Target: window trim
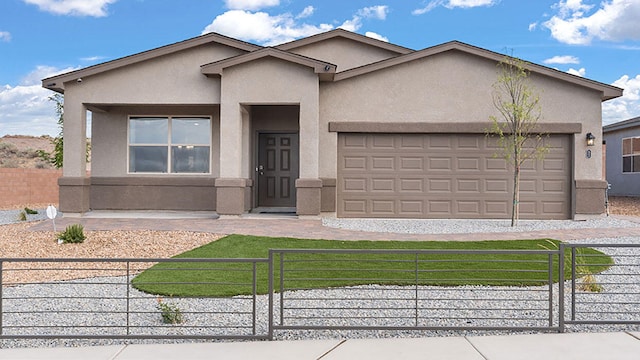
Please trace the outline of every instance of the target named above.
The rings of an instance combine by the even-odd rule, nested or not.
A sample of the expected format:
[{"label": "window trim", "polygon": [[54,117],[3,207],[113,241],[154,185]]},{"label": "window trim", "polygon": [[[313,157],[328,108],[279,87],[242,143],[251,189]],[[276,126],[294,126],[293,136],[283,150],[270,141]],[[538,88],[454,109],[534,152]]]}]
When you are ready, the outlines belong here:
[{"label": "window trim", "polygon": [[[139,115],[128,115],[127,120],[127,128],[126,151],[127,156],[126,167],[126,172],[128,175],[181,176],[199,176],[212,174],[213,158],[213,117],[209,115],[174,115],[143,114]],[[178,143],[174,146],[207,146],[209,149],[209,167],[208,172],[172,172],[172,147],[175,145],[171,143],[173,119],[190,119],[194,119],[199,118],[209,120],[209,144],[203,144],[197,143],[191,144]],[[167,148],[167,172],[130,172],[131,152],[131,146],[161,146]],[[155,118],[159,119],[163,118],[168,120],[168,129],[166,142],[162,144],[142,143],[132,145],[130,141],[131,132],[131,128],[130,124],[132,119],[143,119],[145,118]]]},{"label": "window trim", "polygon": [[[627,175],[640,174],[640,168],[635,169],[634,164],[635,157],[640,158],[640,153],[634,153],[634,143],[636,142],[640,143],[640,136],[630,136],[622,138],[621,143],[621,172],[623,175]],[[628,138],[631,142],[630,147],[630,154],[624,154],[624,143]],[[631,171],[624,171],[624,162],[625,158],[630,158],[631,164]]]}]

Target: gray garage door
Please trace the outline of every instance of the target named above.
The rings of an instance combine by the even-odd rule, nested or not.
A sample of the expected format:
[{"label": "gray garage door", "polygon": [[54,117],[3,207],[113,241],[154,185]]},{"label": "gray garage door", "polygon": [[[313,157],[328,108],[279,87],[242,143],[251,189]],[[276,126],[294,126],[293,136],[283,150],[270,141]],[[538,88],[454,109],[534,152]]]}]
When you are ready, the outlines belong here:
[{"label": "gray garage door", "polygon": [[[512,174],[503,159],[493,156],[496,152],[495,141],[479,134],[376,134],[340,133],[338,137],[338,173],[337,196],[339,217],[468,218],[509,218],[513,183]],[[543,160],[531,160],[523,166],[521,180],[520,219],[567,219],[570,215],[571,148],[569,135],[555,135],[546,140],[551,149]]]}]

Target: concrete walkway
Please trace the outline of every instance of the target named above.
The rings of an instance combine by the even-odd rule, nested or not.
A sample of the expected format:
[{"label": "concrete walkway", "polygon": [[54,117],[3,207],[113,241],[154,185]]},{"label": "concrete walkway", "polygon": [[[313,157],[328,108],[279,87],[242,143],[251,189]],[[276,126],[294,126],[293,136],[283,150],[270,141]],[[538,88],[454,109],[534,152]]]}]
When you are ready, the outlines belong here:
[{"label": "concrete walkway", "polygon": [[78,348],[12,349],[0,349],[0,359],[9,360],[41,359],[58,360],[134,360],[187,359],[192,360],[207,359],[310,360],[318,359],[327,360],[383,360],[443,359],[460,360],[626,360],[636,360],[640,358],[640,333],[578,333],[490,336],[464,337],[442,337],[410,339],[372,339],[297,341],[249,342],[106,346]]},{"label": "concrete walkway", "polygon": [[[174,230],[206,232],[220,234],[240,234],[262,236],[344,240],[499,240],[551,238],[559,240],[575,240],[579,239],[636,236],[640,238],[640,226],[621,228],[599,228],[563,229],[523,232],[462,233],[458,234],[404,234],[380,232],[368,232],[334,228],[322,226],[322,220],[315,218],[307,219],[291,216],[249,215],[245,217],[236,217],[215,219],[215,214],[199,213],[190,213],[105,212],[82,217],[64,217],[56,220],[57,229],[61,229],[70,224],[79,223],[87,230],[153,230],[170,231]],[[44,221],[33,226],[31,230],[52,230],[52,221]],[[628,217],[623,219],[640,223],[640,219]]]}]

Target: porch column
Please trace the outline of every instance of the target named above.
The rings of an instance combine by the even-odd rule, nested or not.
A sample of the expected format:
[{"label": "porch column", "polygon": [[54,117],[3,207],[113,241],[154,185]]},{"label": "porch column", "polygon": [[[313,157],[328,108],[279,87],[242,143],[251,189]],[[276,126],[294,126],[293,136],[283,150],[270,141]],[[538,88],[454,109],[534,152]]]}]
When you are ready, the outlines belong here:
[{"label": "porch column", "polygon": [[73,101],[73,96],[69,95],[64,98],[64,111],[63,134],[64,139],[63,158],[63,175],[59,180],[59,207],[62,212],[77,213],[82,213],[90,210],[90,206],[89,197],[90,181],[86,174],[86,116],[87,110],[85,106],[78,101]]},{"label": "porch column", "polygon": [[300,104],[299,138],[300,158],[300,169],[299,178],[295,182],[297,194],[296,197],[296,210],[298,215],[319,215],[321,210],[321,199],[322,181],[319,177],[319,133],[320,129],[319,124],[319,98],[315,96],[315,101],[308,101]]},{"label": "porch column", "polygon": [[227,102],[222,100],[220,110],[220,177],[215,181],[216,191],[216,212],[221,215],[239,215],[243,213],[245,209],[245,189],[247,185],[247,181],[242,175],[243,145],[243,118],[241,106],[236,102]]}]

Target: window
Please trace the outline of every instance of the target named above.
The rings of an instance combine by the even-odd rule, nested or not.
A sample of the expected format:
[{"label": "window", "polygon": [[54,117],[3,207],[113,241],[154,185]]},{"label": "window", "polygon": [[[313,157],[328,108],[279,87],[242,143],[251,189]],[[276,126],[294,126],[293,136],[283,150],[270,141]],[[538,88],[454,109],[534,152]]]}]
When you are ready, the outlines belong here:
[{"label": "window", "polygon": [[210,173],[211,119],[202,117],[130,117],[129,122],[129,173]]},{"label": "window", "polygon": [[632,138],[624,138],[622,144],[622,153],[623,173],[640,173],[640,137],[634,137]]}]

